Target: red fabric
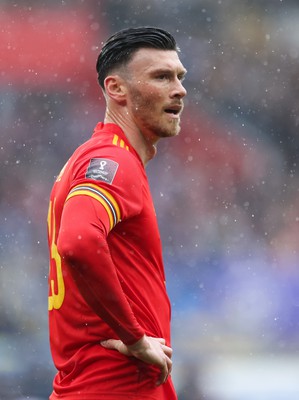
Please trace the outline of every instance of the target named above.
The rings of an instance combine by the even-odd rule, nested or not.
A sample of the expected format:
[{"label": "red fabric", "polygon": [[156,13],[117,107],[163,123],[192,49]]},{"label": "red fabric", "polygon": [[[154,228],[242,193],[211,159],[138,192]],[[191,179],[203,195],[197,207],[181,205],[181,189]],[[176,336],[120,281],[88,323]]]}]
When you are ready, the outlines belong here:
[{"label": "red fabric", "polygon": [[[129,399],[175,400],[176,396],[170,379],[159,388],[155,387],[158,370],[132,357],[126,357],[116,351],[104,349],[100,344],[101,339],[119,338],[126,343],[134,343],[145,333],[150,336],[163,337],[170,346],[170,306],[166,291],[160,239],[154,209],[144,168],[136,152],[130,145],[120,128],[112,124],[104,125],[99,123],[91,139],[80,147],[69,160],[53,187],[49,212],[49,242],[51,258],[49,280],[49,318],[51,351],[58,372],[54,380],[54,391],[50,399],[84,399],[88,400],[104,398],[120,399],[125,396]],[[102,159],[113,171],[103,169],[103,175],[93,180],[88,173],[93,158],[97,160],[100,174]]]},{"label": "red fabric", "polygon": [[[87,303],[97,315],[103,319],[117,334],[125,343],[130,344],[135,342],[141,338],[144,334],[144,330],[140,328],[120,284],[115,266],[111,257],[104,228],[101,221],[107,219],[105,209],[95,200],[86,196],[79,196],[71,199],[65,204],[59,232],[58,244],[58,251],[61,256],[69,266],[68,270],[71,274],[79,291]],[[99,282],[101,282],[101,287],[105,290],[99,290]]]}]

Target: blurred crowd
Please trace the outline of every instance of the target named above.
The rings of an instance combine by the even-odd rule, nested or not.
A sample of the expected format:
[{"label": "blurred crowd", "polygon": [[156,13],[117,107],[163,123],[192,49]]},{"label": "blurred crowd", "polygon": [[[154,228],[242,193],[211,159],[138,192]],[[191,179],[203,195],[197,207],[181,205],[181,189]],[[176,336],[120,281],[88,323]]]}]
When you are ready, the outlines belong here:
[{"label": "blurred crowd", "polygon": [[[103,119],[104,102],[96,81],[95,60],[104,40],[116,30],[131,26],[154,25],[167,29],[174,34],[181,49],[181,59],[188,71],[185,83],[188,91],[179,137],[159,143],[157,156],[147,167],[162,237],[168,288],[173,306],[173,335],[179,368],[174,378],[182,400],[198,400],[202,389],[195,376],[202,369],[203,357],[225,351],[292,352],[299,343],[299,273],[298,267],[299,207],[298,133],[299,117],[299,6],[297,1],[245,0],[236,1],[174,0],[45,1],[26,1],[0,1],[0,107],[1,127],[0,150],[1,159],[0,202],[0,398],[48,398],[53,372],[47,341],[47,288],[48,254],[46,239],[46,222],[49,193],[56,175],[76,147],[89,138],[97,122]],[[192,372],[192,385],[182,373],[186,364]],[[208,400],[221,400],[206,393],[202,394]]]}]

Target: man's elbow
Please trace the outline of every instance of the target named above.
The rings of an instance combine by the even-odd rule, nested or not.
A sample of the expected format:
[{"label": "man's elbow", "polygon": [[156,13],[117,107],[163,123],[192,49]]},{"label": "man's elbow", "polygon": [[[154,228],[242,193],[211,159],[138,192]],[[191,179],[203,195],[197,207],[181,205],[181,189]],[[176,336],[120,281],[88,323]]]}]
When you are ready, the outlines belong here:
[{"label": "man's elbow", "polygon": [[88,247],[88,238],[83,234],[74,231],[70,232],[60,232],[57,243],[57,248],[58,252],[62,259],[72,264],[80,260],[86,251]]},{"label": "man's elbow", "polygon": [[96,257],[103,252],[109,252],[106,238],[103,233],[98,231],[82,232],[78,230],[72,230],[66,231],[66,230],[60,232],[57,243],[57,249],[59,254],[65,261],[71,265],[85,264],[87,259]]}]

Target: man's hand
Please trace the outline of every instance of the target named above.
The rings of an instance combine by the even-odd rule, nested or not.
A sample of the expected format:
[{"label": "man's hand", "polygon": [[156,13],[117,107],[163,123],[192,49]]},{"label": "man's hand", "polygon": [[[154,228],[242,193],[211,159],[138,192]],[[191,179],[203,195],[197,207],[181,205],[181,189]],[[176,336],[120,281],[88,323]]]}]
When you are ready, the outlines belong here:
[{"label": "man's hand", "polygon": [[133,356],[140,360],[146,363],[151,364],[158,366],[161,372],[157,385],[160,385],[166,381],[168,376],[171,372],[172,368],[172,363],[171,359],[172,355],[172,349],[165,345],[165,339],[161,338],[157,338],[151,337],[144,335],[141,339],[134,344],[128,346],[124,344],[121,340],[109,339],[102,342],[101,343],[102,346],[108,349],[114,349],[127,356]]}]

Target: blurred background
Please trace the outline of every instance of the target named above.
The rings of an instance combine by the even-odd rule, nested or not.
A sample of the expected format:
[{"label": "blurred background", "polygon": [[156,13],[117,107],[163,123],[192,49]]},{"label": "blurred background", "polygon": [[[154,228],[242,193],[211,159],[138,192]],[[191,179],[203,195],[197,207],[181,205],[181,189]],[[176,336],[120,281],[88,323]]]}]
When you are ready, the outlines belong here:
[{"label": "blurred background", "polygon": [[181,133],[178,137],[160,142],[157,157],[147,167],[162,236],[168,289],[173,308],[174,382],[181,400],[299,400],[299,253],[299,171],[298,167],[299,135],[299,2],[284,0],[115,0],[97,1],[79,0],[5,1],[0,2],[0,113],[1,123],[0,146],[0,399],[48,399],[55,370],[49,353],[47,323],[47,283],[48,261],[46,222],[49,194],[56,175],[75,148],[90,137],[94,127],[104,116],[104,101],[96,81],[95,62],[103,42],[115,31],[129,26],[154,25],[167,29],[175,36],[181,49],[181,60],[189,72],[185,82],[188,92]]}]

